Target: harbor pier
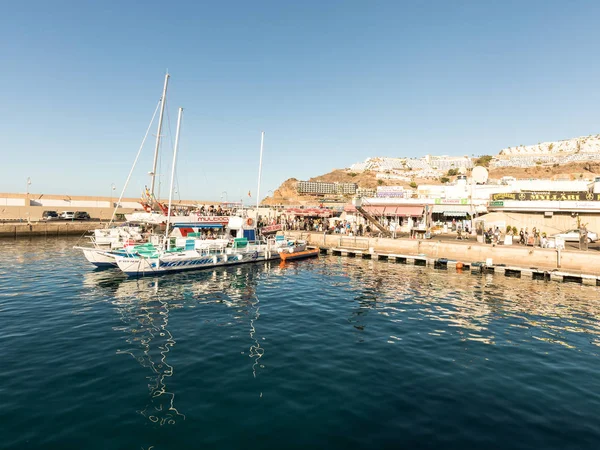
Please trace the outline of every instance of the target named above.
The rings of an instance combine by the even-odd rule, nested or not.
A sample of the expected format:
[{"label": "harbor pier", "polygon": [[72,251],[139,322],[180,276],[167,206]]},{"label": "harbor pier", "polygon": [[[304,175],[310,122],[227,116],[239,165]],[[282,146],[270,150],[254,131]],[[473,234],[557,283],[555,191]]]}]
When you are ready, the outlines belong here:
[{"label": "harbor pier", "polygon": [[400,263],[427,266],[444,270],[454,269],[474,273],[490,273],[511,277],[566,282],[573,282],[589,285],[600,286],[600,253],[574,250],[563,250],[515,246],[492,246],[475,242],[408,239],[397,239],[370,237],[351,237],[343,235],[290,231],[289,235],[295,238],[307,240],[308,244],[319,248],[322,253],[335,255],[393,261]]}]

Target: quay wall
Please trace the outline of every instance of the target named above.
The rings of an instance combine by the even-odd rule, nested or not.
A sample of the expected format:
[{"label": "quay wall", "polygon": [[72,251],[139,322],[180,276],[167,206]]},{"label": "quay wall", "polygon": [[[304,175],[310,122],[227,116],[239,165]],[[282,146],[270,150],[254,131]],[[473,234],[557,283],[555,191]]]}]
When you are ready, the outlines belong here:
[{"label": "quay wall", "polygon": [[21,223],[17,222],[13,223],[0,223],[0,238],[21,238],[42,236],[47,237],[74,235],[82,235],[90,230],[102,227],[104,223],[93,221],[86,221],[82,222],[56,221],[58,222]]},{"label": "quay wall", "polygon": [[[41,220],[44,211],[49,210],[60,212],[65,211],[87,211],[93,219],[107,220],[112,216],[113,210],[118,200],[118,195],[116,191],[113,196],[94,196],[58,195],[27,193],[0,193],[0,222],[19,219],[29,222],[33,222]],[[129,198],[122,198],[117,214],[129,214],[135,210],[143,210],[138,198]],[[176,199],[173,203],[174,207],[182,206],[215,204],[219,202]]]},{"label": "quay wall", "polygon": [[[112,216],[113,210],[107,202],[105,207],[83,207],[74,205],[70,207],[34,206],[12,206],[0,207],[0,222],[5,221],[7,222],[17,220],[36,222],[42,220],[42,215],[45,210],[56,210],[59,214],[63,211],[84,211],[88,213],[92,219],[110,220]],[[133,212],[135,208],[119,208],[117,214],[127,214]],[[141,209],[141,205],[138,209]]]},{"label": "quay wall", "polygon": [[299,239],[306,239],[310,245],[328,248],[342,248],[355,249],[368,252],[410,255],[424,255],[428,257],[437,259],[444,258],[466,262],[486,262],[487,258],[492,258],[493,264],[517,265],[522,267],[549,270],[559,269],[579,271],[587,274],[600,275],[600,252],[589,252],[574,250],[561,250],[560,255],[560,268],[558,264],[559,254],[557,250],[518,246],[496,246],[486,245],[473,241],[462,241],[452,242],[436,240],[373,238],[350,237],[346,236],[290,231],[289,235]]}]

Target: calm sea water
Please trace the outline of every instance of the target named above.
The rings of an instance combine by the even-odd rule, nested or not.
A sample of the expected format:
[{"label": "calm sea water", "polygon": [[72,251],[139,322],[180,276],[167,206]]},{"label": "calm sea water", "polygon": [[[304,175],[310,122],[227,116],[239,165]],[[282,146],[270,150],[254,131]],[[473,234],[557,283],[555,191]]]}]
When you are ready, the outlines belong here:
[{"label": "calm sea water", "polygon": [[75,240],[0,241],[0,449],[140,449],[425,448],[562,448],[598,448],[600,440],[600,289],[592,287],[455,273],[399,264],[329,256],[285,265],[256,265],[143,279],[126,279],[115,270],[95,271],[72,246]]}]

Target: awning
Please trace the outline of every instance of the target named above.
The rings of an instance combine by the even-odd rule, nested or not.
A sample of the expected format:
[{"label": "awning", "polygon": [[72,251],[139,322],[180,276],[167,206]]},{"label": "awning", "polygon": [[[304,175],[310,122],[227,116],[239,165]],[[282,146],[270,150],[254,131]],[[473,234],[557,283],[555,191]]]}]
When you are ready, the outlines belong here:
[{"label": "awning", "polygon": [[332,214],[331,210],[323,208],[289,208],[284,211],[285,214],[290,215],[294,215],[298,217],[321,217],[323,218],[330,217]]},{"label": "awning", "polygon": [[384,216],[385,211],[386,207],[384,206],[364,206],[365,211],[374,216]]},{"label": "awning", "polygon": [[445,216],[456,217],[466,217],[467,214],[471,214],[472,210],[470,205],[434,205],[433,208],[432,213],[439,213]]},{"label": "awning", "polygon": [[396,209],[395,215],[397,216],[410,217],[419,217],[423,215],[423,206],[398,206]]},{"label": "awning", "polygon": [[461,211],[444,211],[443,215],[446,217],[467,217],[467,212]]},{"label": "awning", "polygon": [[398,206],[394,205],[388,206],[374,206],[370,205],[363,208],[370,214],[374,216],[391,216],[395,217],[397,216],[406,217],[423,216],[423,206]]}]

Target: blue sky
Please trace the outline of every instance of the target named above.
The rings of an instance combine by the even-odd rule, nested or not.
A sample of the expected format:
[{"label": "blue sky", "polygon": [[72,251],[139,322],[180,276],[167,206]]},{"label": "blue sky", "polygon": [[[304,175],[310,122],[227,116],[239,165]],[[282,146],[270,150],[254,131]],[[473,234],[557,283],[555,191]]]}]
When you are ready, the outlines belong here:
[{"label": "blue sky", "polygon": [[[265,195],[289,177],[304,179],[375,156],[421,156],[425,154],[494,154],[504,147],[600,133],[600,65],[598,57],[600,3],[593,1],[301,1],[208,2],[200,1],[55,1],[5,3],[0,21],[0,78],[3,88],[0,111],[0,192],[24,192],[27,176],[32,178],[31,192],[97,195],[109,195],[111,182],[121,189],[159,98],[166,68],[171,74],[167,106],[173,136],[178,106],[185,108],[178,165],[178,197],[218,200],[225,190],[230,201],[255,196],[261,131],[266,131],[262,191]],[[149,138],[127,194],[137,196],[148,179],[154,144]],[[161,152],[161,196],[167,196],[172,149],[168,136]]]}]

